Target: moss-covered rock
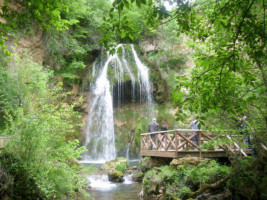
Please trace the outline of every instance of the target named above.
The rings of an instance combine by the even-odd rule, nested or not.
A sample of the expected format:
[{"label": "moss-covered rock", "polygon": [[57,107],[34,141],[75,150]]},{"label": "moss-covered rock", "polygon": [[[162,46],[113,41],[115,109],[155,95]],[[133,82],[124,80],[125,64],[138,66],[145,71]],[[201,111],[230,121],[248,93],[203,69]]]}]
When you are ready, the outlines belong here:
[{"label": "moss-covered rock", "polygon": [[144,173],[140,172],[136,172],[138,173],[134,173],[133,176],[133,180],[137,182],[141,183],[144,177]]},{"label": "moss-covered rock", "polygon": [[210,159],[194,157],[183,157],[185,158],[173,159],[170,164],[171,168],[174,168],[179,169],[180,164],[181,165],[185,165],[189,168],[195,167],[196,166],[200,164],[201,163],[203,163],[208,164],[210,161]]},{"label": "moss-covered rock", "polygon": [[164,158],[156,158],[148,157],[144,157],[140,162],[140,170],[143,172],[145,172],[153,168],[154,167],[159,167],[165,165],[169,165],[171,160],[172,159]]},{"label": "moss-covered rock", "polygon": [[128,159],[121,157],[119,157],[107,162],[99,169],[109,172],[111,172],[115,170],[120,171],[124,173],[125,169],[129,166],[128,161]]},{"label": "moss-covered rock", "polygon": [[124,176],[123,172],[116,170],[114,170],[108,173],[108,177],[109,181],[116,182],[123,182],[123,176]]}]

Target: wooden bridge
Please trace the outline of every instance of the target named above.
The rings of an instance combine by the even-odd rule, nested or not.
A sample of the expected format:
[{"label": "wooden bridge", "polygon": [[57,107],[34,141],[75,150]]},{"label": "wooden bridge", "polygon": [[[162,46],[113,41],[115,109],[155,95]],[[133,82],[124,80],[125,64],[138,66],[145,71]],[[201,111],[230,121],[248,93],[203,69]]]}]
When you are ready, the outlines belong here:
[{"label": "wooden bridge", "polygon": [[[141,134],[141,150],[140,152],[141,156],[164,157],[175,158],[179,158],[187,156],[196,157],[204,157],[208,158],[217,157],[227,157],[231,154],[238,154],[245,157],[251,154],[251,150],[247,149],[242,149],[233,138],[229,135],[225,135],[219,134],[216,137],[213,133],[205,132],[201,130],[185,129],[177,129],[175,130],[171,130],[163,131],[148,133]],[[212,148],[208,149],[203,149],[201,145],[208,142],[216,140],[219,140],[223,137],[227,138],[227,144],[221,144]],[[243,136],[240,136],[240,140],[243,141]]]}]

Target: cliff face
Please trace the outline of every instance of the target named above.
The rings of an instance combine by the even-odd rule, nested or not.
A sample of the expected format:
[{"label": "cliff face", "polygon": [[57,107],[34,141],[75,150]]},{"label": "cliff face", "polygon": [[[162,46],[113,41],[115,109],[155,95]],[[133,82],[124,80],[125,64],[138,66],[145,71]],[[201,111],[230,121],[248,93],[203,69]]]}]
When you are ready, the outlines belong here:
[{"label": "cliff face", "polygon": [[[42,65],[44,60],[45,50],[43,42],[43,31],[39,29],[37,25],[36,25],[34,30],[32,30],[32,33],[21,36],[17,36],[19,35],[18,33],[16,37],[12,37],[8,35],[7,36],[9,37],[6,42],[6,45],[9,51],[15,53],[21,57],[25,56],[24,53],[27,52],[28,56],[31,56],[35,62]],[[9,10],[9,12],[17,12],[19,13],[24,11],[25,9],[18,1],[12,0],[7,2],[7,6]],[[1,8],[4,6],[4,0],[0,0],[0,13],[2,14],[3,12]],[[7,22],[4,18],[0,17],[0,23],[4,24],[8,23]]]},{"label": "cliff face", "polygon": [[41,65],[43,64],[45,55],[45,48],[43,40],[43,31],[39,29],[36,29],[32,35],[26,35],[20,38],[16,41],[16,39],[12,39],[7,42],[9,50],[14,52],[20,56],[22,58],[25,56],[29,56],[37,63]]}]

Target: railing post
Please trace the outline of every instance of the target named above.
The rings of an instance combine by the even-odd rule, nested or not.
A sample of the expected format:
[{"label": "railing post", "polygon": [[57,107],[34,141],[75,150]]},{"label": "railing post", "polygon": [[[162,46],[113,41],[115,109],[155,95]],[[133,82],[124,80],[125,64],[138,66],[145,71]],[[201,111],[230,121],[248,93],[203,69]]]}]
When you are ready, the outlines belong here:
[{"label": "railing post", "polygon": [[143,150],[143,136],[141,134],[141,150]]},{"label": "railing post", "polygon": [[164,140],[165,144],[164,142],[165,146],[164,148],[166,152],[167,150],[168,145],[167,140],[167,133],[165,133],[164,136]]},{"label": "railing post", "polygon": [[[198,133],[199,133],[199,138],[198,136],[199,140],[199,146],[201,146],[201,139],[202,135],[200,130]],[[199,151],[200,151],[200,158],[202,158],[202,152],[201,147]]]},{"label": "railing post", "polygon": [[156,150],[159,150],[159,140],[160,138],[158,132],[155,137],[156,137]]},{"label": "railing post", "polygon": [[177,153],[178,149],[178,135],[176,130],[175,135],[175,150]]}]

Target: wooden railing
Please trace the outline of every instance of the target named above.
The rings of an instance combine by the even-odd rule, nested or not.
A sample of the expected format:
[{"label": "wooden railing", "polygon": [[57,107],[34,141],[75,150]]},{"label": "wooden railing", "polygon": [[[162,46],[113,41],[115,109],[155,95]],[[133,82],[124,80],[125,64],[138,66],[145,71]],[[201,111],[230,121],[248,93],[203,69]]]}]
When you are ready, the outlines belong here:
[{"label": "wooden railing", "polygon": [[8,137],[0,137],[0,149],[2,149],[6,143],[10,138]]},{"label": "wooden railing", "polygon": [[[176,152],[177,155],[180,152],[186,152],[190,154],[190,152],[196,154],[197,151],[201,158],[203,151],[207,151],[209,150],[204,150],[199,146],[210,141],[217,140],[221,138],[222,134],[217,134],[217,136],[209,132],[205,132],[201,130],[185,129],[177,129],[175,130],[171,130],[163,131],[148,133],[141,134],[141,153],[152,151],[156,151],[161,152],[163,156],[165,152]],[[239,153],[246,157],[247,155],[244,150],[240,147],[238,145],[229,135],[223,136],[224,137],[228,138],[231,144],[227,144],[219,145],[208,151],[210,152],[213,151],[214,153],[219,152],[230,152],[234,154]]]}]

